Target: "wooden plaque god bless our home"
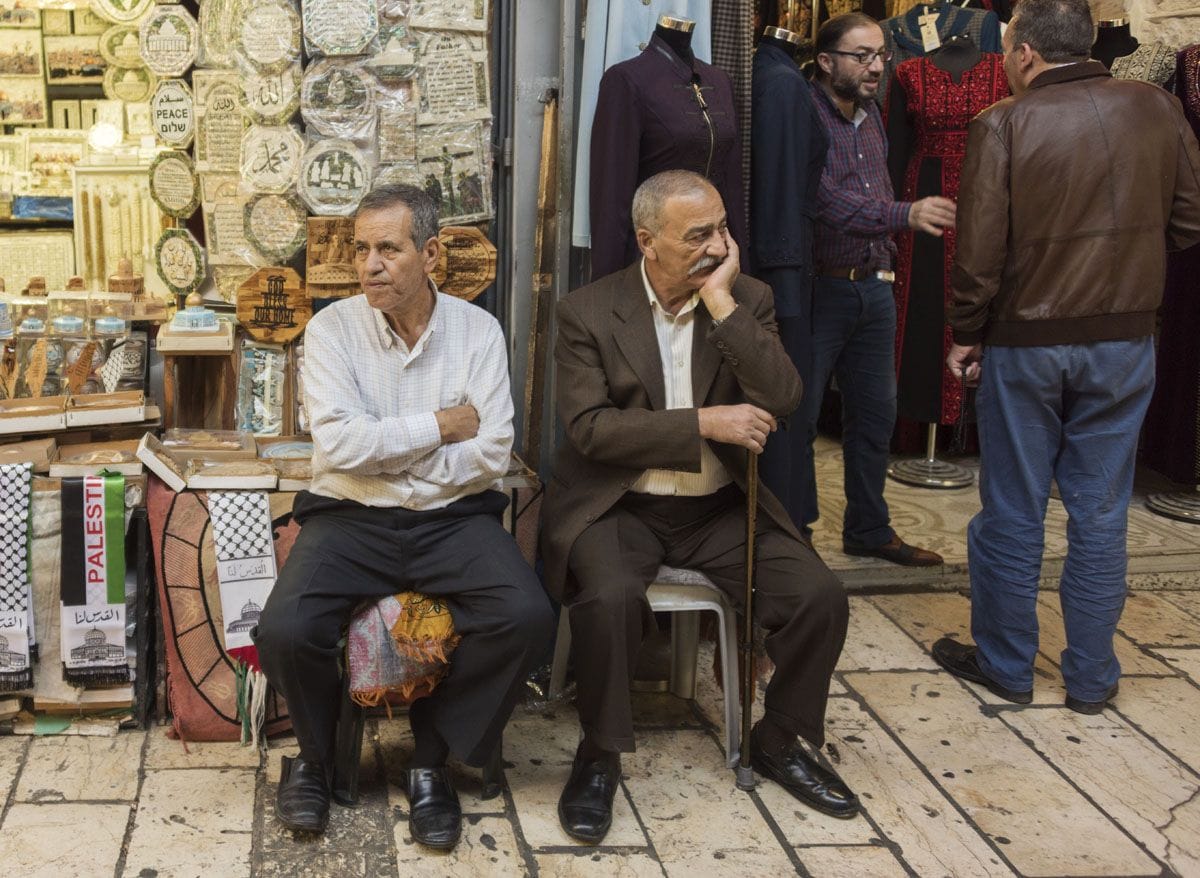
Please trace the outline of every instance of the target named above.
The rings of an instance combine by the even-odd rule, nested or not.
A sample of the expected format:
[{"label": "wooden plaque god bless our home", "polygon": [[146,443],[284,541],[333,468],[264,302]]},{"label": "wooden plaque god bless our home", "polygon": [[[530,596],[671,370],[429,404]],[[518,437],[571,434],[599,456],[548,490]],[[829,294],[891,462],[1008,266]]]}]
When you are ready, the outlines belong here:
[{"label": "wooden plaque god bless our home", "polygon": [[239,324],[256,340],[269,343],[280,344],[291,341],[303,331],[312,314],[311,302],[304,293],[303,282],[292,268],[275,266],[259,269],[239,288],[237,298],[237,316]]}]

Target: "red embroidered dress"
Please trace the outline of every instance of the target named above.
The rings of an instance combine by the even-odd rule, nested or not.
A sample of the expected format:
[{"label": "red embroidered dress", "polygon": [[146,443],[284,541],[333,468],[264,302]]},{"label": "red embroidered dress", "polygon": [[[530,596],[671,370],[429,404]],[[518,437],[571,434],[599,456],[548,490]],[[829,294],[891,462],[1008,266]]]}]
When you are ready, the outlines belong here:
[{"label": "red embroidered dress", "polygon": [[[886,110],[889,139],[889,165],[899,200],[909,203],[934,194],[957,200],[969,122],[980,112],[1009,94],[1002,54],[984,53],[980,61],[956,82],[951,74],[937,67],[929,57],[908,60],[897,67],[889,91]],[[898,415],[922,423],[953,424],[958,420],[961,402],[961,383],[943,365],[953,337],[943,317],[951,295],[949,277],[955,254],[955,231],[949,230],[940,238],[907,230],[896,235],[898,249],[894,294],[897,306],[896,364],[898,377]]]}]

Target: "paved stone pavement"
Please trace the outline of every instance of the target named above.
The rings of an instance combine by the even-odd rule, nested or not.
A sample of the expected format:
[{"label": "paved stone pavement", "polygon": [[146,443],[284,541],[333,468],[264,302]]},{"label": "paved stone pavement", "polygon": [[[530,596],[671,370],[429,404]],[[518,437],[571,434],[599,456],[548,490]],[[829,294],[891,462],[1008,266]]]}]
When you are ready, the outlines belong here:
[{"label": "paved stone pavement", "polygon": [[450,856],[422,850],[408,835],[405,797],[396,783],[410,743],[405,718],[369,720],[362,769],[362,802],[354,811],[335,806],[330,832],[322,838],[292,836],[275,821],[272,808],[280,753],[295,752],[291,739],[273,741],[266,756],[234,744],[179,744],[160,729],[93,737],[0,737],[0,865],[13,876],[322,876],[445,875],[638,876],[779,875],[848,876],[1200,876],[1200,589],[1132,593],[1121,626],[1117,647],[1126,673],[1114,709],[1090,718],[1064,710],[1057,663],[1064,636],[1055,593],[1045,592],[1040,603],[1042,639],[1034,704],[1020,709],[938,671],[927,651],[934,638],[967,631],[970,603],[956,592],[854,596],[850,635],[834,683],[824,755],[862,797],[865,813],[852,821],[838,821],[809,810],[766,781],[751,795],[738,791],[722,761],[721,693],[708,672],[701,673],[695,702],[657,694],[635,695],[639,750],[626,758],[612,832],[602,847],[576,846],[558,827],[554,805],[569,768],[577,731],[569,704],[535,704],[519,709],[506,735],[507,789],[499,799],[480,801],[478,773],[464,769],[457,776],[466,816],[463,840]]},{"label": "paved stone pavement", "polygon": [[[324,838],[296,837],[275,822],[272,807],[280,754],[296,752],[290,739],[272,741],[267,755],[233,744],[179,744],[159,729],[93,737],[0,737],[0,871],[11,876],[102,876],[115,878],[267,876],[730,876],[799,874],[833,878],[873,876],[1200,876],[1200,541],[1200,527],[1155,517],[1144,509],[1143,494],[1168,487],[1141,472],[1129,517],[1130,596],[1116,645],[1125,674],[1115,709],[1087,718],[1065,710],[1057,664],[1065,641],[1055,592],[1045,591],[1040,600],[1041,643],[1034,704],[1019,709],[939,671],[927,651],[937,637],[969,631],[964,526],[978,508],[977,490],[931,491],[888,482],[887,495],[897,531],[946,555],[945,569],[910,570],[840,554],[841,449],[822,439],[816,449],[822,515],[815,532],[816,547],[852,592],[850,634],[833,684],[824,754],[865,802],[864,814],[849,822],[823,817],[766,781],[752,794],[738,792],[724,763],[721,694],[711,675],[711,645],[703,648],[696,701],[646,694],[635,695],[639,750],[626,758],[613,829],[602,847],[577,846],[558,827],[555,806],[578,736],[570,703],[536,703],[519,709],[506,735],[507,789],[501,798],[482,801],[477,771],[460,770],[456,778],[467,816],[463,840],[451,856],[424,851],[408,837],[406,801],[397,781],[411,743],[405,718],[368,720],[358,809],[336,808]],[[1065,552],[1065,509],[1052,499],[1047,517],[1045,585],[1053,589]]]}]

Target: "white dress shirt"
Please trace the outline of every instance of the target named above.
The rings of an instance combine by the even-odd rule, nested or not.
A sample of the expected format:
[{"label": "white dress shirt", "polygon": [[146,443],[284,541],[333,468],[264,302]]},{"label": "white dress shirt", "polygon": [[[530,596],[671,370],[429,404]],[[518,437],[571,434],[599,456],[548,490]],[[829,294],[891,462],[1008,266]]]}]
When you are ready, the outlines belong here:
[{"label": "white dress shirt", "polygon": [[[663,309],[648,280],[644,258],[641,263],[641,274],[650,304],[664,374],[665,404],[666,409],[689,408],[694,407],[692,379],[692,351],[696,308],[700,300],[697,293],[674,316]],[[659,495],[698,496],[711,494],[732,481],[730,476],[711,448],[707,440],[701,439],[701,469],[699,473],[661,469],[648,469],[632,484],[631,491]]]},{"label": "white dress shirt", "polygon": [[[499,324],[489,313],[470,303],[438,292],[428,327],[411,350],[362,294],[340,300],[322,310],[306,325],[303,382],[314,444],[312,492],[332,498],[353,500],[366,505],[421,510],[441,508],[460,498],[494,487],[508,469],[513,438],[513,412],[504,339]],[[442,445],[435,411],[469,403],[478,411],[480,425],[476,438]]]}]

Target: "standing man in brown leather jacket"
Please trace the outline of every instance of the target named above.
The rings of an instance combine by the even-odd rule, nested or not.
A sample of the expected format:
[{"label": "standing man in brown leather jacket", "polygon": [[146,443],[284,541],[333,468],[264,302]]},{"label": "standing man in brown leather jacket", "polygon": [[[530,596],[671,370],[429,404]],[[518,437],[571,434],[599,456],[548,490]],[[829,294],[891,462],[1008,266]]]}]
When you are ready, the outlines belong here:
[{"label": "standing man in brown leather jacket", "polygon": [[1126,527],[1139,429],[1153,389],[1155,312],[1162,298],[1166,250],[1200,243],[1200,150],[1174,96],[1151,84],[1113,79],[1102,64],[1088,59],[1094,30],[1087,0],[1023,0],[1004,37],[1005,64],[1013,95],[980,114],[971,124],[958,206],[958,245],[949,322],[955,334],[948,367],[980,387],[977,402],[982,461],[980,485],[982,509],[968,528],[974,647],[943,637],[932,650],[942,667],[1017,704],[1032,701],[1033,663],[1038,646],[1036,600],[1043,545],[1043,522],[1052,479],[1056,479],[1068,515],[1069,550],[1059,585],[1068,643],[1061,660],[1069,709],[1096,714],[1117,694],[1120,669],[1112,643],[1126,594]]}]

